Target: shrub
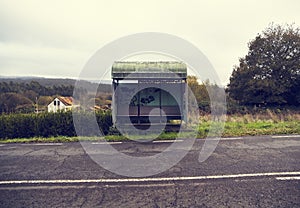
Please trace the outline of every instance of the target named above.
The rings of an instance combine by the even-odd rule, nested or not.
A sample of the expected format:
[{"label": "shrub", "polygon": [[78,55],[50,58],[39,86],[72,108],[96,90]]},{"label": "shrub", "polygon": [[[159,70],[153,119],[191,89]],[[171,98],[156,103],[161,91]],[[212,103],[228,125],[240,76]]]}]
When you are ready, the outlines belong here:
[{"label": "shrub", "polygon": [[[72,136],[76,136],[76,133],[73,122],[73,117],[72,112],[60,112],[58,113],[22,114],[4,114],[0,115],[0,138],[8,139],[9,138],[20,138],[41,137]],[[84,117],[85,119],[90,120],[95,116],[100,129],[105,135],[109,133],[109,130],[112,125],[112,120],[110,112],[97,112],[94,114],[90,112],[80,112]]]}]

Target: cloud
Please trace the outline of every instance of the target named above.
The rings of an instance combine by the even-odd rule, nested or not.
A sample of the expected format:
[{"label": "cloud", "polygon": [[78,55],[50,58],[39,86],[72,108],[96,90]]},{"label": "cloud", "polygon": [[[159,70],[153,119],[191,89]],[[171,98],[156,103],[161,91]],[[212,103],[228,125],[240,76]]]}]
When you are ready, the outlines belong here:
[{"label": "cloud", "polygon": [[73,49],[61,48],[45,47],[28,45],[24,45],[16,43],[6,43],[0,42],[0,69],[1,75],[36,75],[61,76],[66,77],[70,76],[75,77],[79,74],[84,62],[86,61],[90,54],[87,52],[78,51]]},{"label": "cloud", "polygon": [[300,2],[296,0],[278,1],[267,0],[263,1],[254,0],[250,1],[229,0],[225,1],[203,1],[193,0],[189,1],[175,0],[161,1],[157,0],[147,1],[131,0],[125,1],[86,1],[85,3],[77,1],[46,1],[29,0],[25,1],[7,0],[1,0],[0,5],[0,75],[11,73],[32,75],[33,74],[65,76],[76,76],[89,57],[99,48],[105,44],[125,35],[141,32],[163,32],[176,35],[190,41],[205,53],[215,67],[223,83],[228,83],[233,65],[238,64],[238,58],[244,56],[247,51],[247,43],[272,22],[279,23],[292,23],[299,24],[300,18],[299,10]]}]

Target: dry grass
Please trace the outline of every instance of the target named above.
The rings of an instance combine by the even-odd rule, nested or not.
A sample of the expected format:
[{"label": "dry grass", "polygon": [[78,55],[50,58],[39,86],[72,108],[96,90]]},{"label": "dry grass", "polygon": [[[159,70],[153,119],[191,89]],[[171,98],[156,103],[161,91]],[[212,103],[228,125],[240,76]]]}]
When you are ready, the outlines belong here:
[{"label": "dry grass", "polygon": [[[241,115],[242,114],[228,115],[227,117],[227,121],[230,122],[236,122],[249,123],[259,121],[266,121],[275,123],[289,121],[299,121],[300,123],[300,113],[275,113],[269,110],[267,110],[266,113],[247,114]],[[204,118],[204,120],[208,120],[206,116],[206,118]],[[203,119],[202,117],[201,120],[203,120]]]},{"label": "dry grass", "polygon": [[[300,113],[290,112],[284,112],[286,113],[279,112],[275,112],[267,109],[264,113],[248,114],[240,114],[228,115],[226,121],[224,131],[222,135],[227,137],[228,136],[237,136],[260,135],[264,135],[287,134],[300,134]],[[199,137],[204,138],[207,134],[211,123],[209,115],[205,115],[200,117],[201,123],[199,130]]]}]

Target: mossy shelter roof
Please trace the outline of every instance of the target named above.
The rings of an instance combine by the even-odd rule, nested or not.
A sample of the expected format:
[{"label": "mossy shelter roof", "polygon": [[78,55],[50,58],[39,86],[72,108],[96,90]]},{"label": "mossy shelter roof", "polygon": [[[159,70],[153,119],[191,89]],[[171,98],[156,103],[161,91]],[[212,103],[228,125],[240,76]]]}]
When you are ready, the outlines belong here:
[{"label": "mossy shelter roof", "polygon": [[168,62],[120,62],[118,61],[113,63],[111,74],[113,79],[123,79],[127,77],[132,78],[186,78],[187,74],[187,67],[185,63],[181,62],[170,61]]}]

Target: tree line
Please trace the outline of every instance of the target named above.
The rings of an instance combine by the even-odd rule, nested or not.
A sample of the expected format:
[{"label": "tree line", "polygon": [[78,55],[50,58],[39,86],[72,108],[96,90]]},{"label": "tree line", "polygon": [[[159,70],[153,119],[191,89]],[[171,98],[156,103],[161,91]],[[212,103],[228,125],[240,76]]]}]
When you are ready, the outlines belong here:
[{"label": "tree line", "polygon": [[[263,32],[258,34],[255,38],[248,43],[248,53],[243,57],[239,59],[239,64],[235,66],[231,75],[229,84],[225,87],[227,102],[227,113],[233,113],[254,112],[263,110],[268,108],[285,109],[299,109],[300,105],[300,29],[294,25],[280,25],[270,24]],[[206,112],[210,112],[210,99],[207,90],[219,90],[217,86],[206,81],[198,84],[197,77],[189,76],[187,80],[190,87],[197,99],[200,111]]]},{"label": "tree line", "polygon": [[70,85],[45,86],[36,81],[32,81],[29,83],[20,83],[11,81],[9,82],[0,82],[0,113],[27,113],[34,112],[36,103],[38,103],[42,106],[49,104],[51,102],[52,96],[56,95],[67,96],[72,96],[73,92],[74,86]]},{"label": "tree line", "polygon": [[69,96],[73,95],[74,85],[63,85],[45,86],[36,81],[32,81],[29,83],[20,83],[11,81],[9,82],[0,82],[0,92],[3,93],[17,93],[26,95],[30,100],[35,99],[36,96],[49,96],[57,94],[59,94],[63,96]]},{"label": "tree line", "polygon": [[239,60],[239,64],[235,66],[230,78],[230,82],[227,87],[227,92],[230,99],[240,105],[260,107],[285,106],[300,106],[300,29],[294,25],[278,25],[272,24],[261,33],[256,36],[254,40],[250,41],[248,45],[249,50],[247,55]]},{"label": "tree line", "polygon": [[[22,82],[17,79],[14,81],[0,81],[0,113],[29,113],[33,112],[37,107],[41,110],[45,110],[48,104],[52,101],[54,97],[59,96],[74,96],[74,84],[57,84],[59,79],[55,79],[55,84],[48,85],[50,84],[45,85],[33,80],[29,82]],[[90,93],[91,90],[97,89],[97,93],[94,99],[96,105],[103,105],[108,103],[111,99],[111,86],[108,84],[102,84],[90,83],[86,81],[81,81],[81,86],[76,89],[76,93],[87,96],[87,101],[91,102],[91,98]],[[54,81],[48,81],[51,83]],[[64,81],[63,79],[60,81]]]},{"label": "tree line", "polygon": [[[229,84],[225,87],[228,113],[234,113],[253,112],[259,109],[273,108],[282,109],[296,109],[300,107],[300,29],[294,25],[279,25],[271,24],[261,33],[248,43],[248,52],[246,56],[239,59],[239,64],[235,66],[231,75]],[[188,76],[187,81],[190,88],[196,97],[200,111],[206,113],[210,111],[210,100],[208,91],[213,90],[216,92],[222,89],[216,85],[211,83],[207,80],[202,83],[198,83],[198,78],[194,76]]]}]

